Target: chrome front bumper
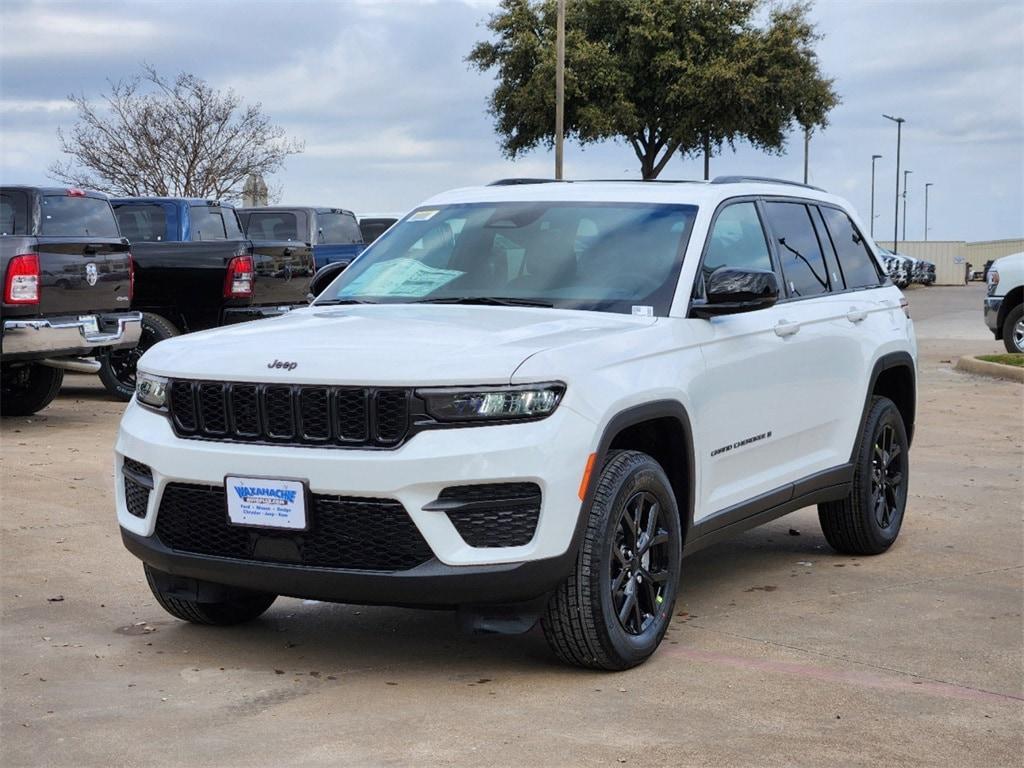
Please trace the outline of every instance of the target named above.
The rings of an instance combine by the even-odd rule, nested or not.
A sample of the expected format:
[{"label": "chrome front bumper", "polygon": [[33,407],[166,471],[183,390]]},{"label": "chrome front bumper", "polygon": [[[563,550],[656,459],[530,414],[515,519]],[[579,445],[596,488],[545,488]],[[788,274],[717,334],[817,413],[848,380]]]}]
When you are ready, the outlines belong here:
[{"label": "chrome front bumper", "polygon": [[67,355],[84,356],[96,351],[129,348],[137,346],[141,333],[142,314],[138,312],[125,312],[10,320],[5,320],[3,324],[3,334],[0,340],[0,353],[9,358],[50,357]]}]

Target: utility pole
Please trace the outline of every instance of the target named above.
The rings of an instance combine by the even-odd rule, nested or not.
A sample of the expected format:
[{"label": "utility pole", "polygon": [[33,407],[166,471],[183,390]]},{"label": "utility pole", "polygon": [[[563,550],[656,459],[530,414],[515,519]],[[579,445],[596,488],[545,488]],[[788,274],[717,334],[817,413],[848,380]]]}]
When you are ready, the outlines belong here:
[{"label": "utility pole", "polygon": [[904,170],[903,191],[902,195],[903,199],[903,215],[902,238],[906,242],[906,231],[907,203],[908,200],[907,195],[907,176],[913,172],[910,170]]},{"label": "utility pole", "polygon": [[874,238],[875,201],[875,164],[877,160],[884,157],[878,154],[872,154],[872,161],[871,186],[871,208],[870,231],[872,239]]},{"label": "utility pole", "polygon": [[929,182],[924,185],[925,189],[925,193],[924,234],[924,240],[928,241],[928,207],[929,187],[934,185]]},{"label": "utility pole", "polygon": [[905,119],[901,117],[894,117],[883,113],[883,117],[897,123],[897,145],[896,168],[896,190],[894,220],[893,251],[897,251],[897,241],[899,221],[900,170],[901,129]]},{"label": "utility pole", "polygon": [[555,178],[560,181],[563,177],[564,110],[564,79],[565,57],[565,9],[566,0],[557,0],[556,46],[556,104],[555,127]]},{"label": "utility pole", "polygon": [[809,172],[809,154],[810,128],[805,128],[804,137],[804,156],[803,179],[803,184],[808,184]]}]

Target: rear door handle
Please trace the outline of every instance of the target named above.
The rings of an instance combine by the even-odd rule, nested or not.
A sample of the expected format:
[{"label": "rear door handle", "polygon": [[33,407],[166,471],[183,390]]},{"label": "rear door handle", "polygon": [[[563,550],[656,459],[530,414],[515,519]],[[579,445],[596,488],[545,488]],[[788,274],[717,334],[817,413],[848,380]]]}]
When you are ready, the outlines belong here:
[{"label": "rear door handle", "polygon": [[774,330],[777,336],[784,337],[794,335],[800,330],[800,322],[789,322],[785,320],[781,320],[775,325]]},{"label": "rear door handle", "polygon": [[851,308],[846,317],[850,322],[856,324],[861,322],[867,318],[867,311]]}]

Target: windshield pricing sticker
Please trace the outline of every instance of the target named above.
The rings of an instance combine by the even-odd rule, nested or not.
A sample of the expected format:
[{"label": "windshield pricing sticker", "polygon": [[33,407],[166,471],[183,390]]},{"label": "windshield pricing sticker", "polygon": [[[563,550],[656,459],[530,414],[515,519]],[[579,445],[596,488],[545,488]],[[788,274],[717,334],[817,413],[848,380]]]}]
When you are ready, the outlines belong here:
[{"label": "windshield pricing sticker", "polygon": [[236,525],[301,530],[307,529],[305,490],[303,483],[298,481],[257,478],[234,477],[228,476],[225,481],[229,521]]},{"label": "windshield pricing sticker", "polygon": [[354,296],[405,296],[418,297],[425,296],[464,273],[457,270],[448,270],[429,267],[414,259],[406,258],[399,258],[373,265],[347,285],[339,292],[339,297]]},{"label": "windshield pricing sticker", "polygon": [[654,313],[653,307],[648,305],[632,305],[632,316],[652,317]]},{"label": "windshield pricing sticker", "polygon": [[440,211],[437,209],[425,209],[414,212],[410,215],[408,219],[409,222],[413,222],[428,221]]}]

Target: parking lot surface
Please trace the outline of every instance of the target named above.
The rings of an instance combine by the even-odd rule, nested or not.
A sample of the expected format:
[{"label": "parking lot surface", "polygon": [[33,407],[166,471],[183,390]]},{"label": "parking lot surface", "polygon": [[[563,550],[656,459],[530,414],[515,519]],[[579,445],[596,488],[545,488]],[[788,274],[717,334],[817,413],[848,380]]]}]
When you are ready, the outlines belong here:
[{"label": "parking lot surface", "polygon": [[956,356],[1002,351],[981,322],[982,285],[908,290],[921,351],[917,431],[911,455],[910,499],[901,538],[887,554],[872,558],[840,557],[827,548],[812,507],[699,553],[684,562],[681,601],[665,643],[647,665],[616,675],[560,667],[549,654],[539,629],[518,637],[462,636],[450,613],[324,604],[281,598],[261,620],[236,628],[203,628],[171,620],[146,589],[140,564],[123,549],[113,511],[112,448],[122,404],[110,402],[96,379],[70,375],[55,404],[33,418],[4,420],[0,437],[0,616],[0,761],[4,766],[237,765],[449,765],[458,766],[599,765],[675,766],[682,765],[1019,765],[1024,749],[1024,524],[1023,520],[1024,386],[953,371]]}]

